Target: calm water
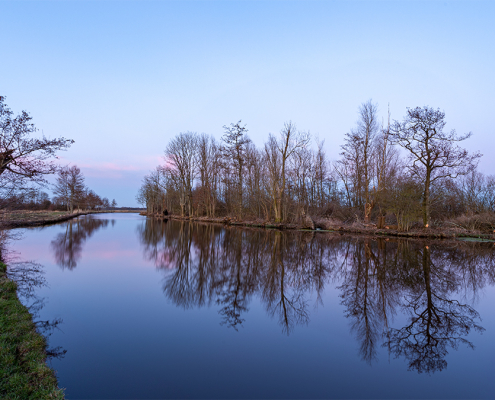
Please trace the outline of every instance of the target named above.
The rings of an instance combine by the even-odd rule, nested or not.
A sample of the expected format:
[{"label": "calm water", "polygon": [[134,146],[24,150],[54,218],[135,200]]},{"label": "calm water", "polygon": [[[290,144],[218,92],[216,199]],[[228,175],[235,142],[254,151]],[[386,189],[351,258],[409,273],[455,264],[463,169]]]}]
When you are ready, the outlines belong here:
[{"label": "calm water", "polygon": [[22,300],[31,305],[38,321],[50,321],[44,325],[54,352],[65,356],[50,361],[69,399],[250,398],[493,398],[495,391],[495,245],[486,243],[378,240],[324,233],[265,231],[146,219],[136,214],[104,214],[41,228],[19,230],[24,236],[12,244],[20,259],[38,263],[14,265],[12,271],[21,281]]}]

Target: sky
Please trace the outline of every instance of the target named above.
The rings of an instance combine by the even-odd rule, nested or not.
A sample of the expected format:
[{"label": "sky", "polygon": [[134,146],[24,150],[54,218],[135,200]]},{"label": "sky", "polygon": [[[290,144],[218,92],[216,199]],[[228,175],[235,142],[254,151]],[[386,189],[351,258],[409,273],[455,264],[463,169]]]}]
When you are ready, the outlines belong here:
[{"label": "sky", "polygon": [[60,163],[79,166],[86,177],[86,184],[102,196],[117,200],[118,206],[137,206],[136,197],[142,178],[163,161],[164,150],[169,140],[179,133],[189,131],[211,134],[220,140],[224,125],[243,120],[255,145],[262,146],[269,133],[277,134],[288,120],[324,142],[330,160],[337,160],[345,134],[356,125],[359,105],[371,98],[378,105],[380,118],[386,120],[389,106],[392,119],[402,120],[408,107],[429,106],[445,111],[448,130],[455,129],[459,133],[473,132],[473,137],[462,144],[469,150],[484,153],[479,169],[488,174],[495,174],[495,140],[493,118],[495,94],[495,1],[205,1],[0,1],[0,93],[14,112],[28,111],[42,134],[51,138],[62,136],[76,140],[71,149],[60,154]]}]

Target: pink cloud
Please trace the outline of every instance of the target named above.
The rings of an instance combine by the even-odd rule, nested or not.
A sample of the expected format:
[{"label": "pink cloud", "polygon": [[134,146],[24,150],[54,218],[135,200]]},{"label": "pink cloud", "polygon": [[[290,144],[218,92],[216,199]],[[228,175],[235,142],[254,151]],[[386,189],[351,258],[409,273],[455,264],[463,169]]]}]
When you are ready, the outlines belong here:
[{"label": "pink cloud", "polygon": [[124,161],[118,160],[120,161],[111,160],[113,161],[99,161],[89,162],[86,160],[80,160],[68,159],[64,157],[60,157],[55,161],[60,165],[76,165],[84,170],[111,171],[121,172],[130,171],[148,171],[163,163],[163,157],[156,155],[145,155],[147,156],[135,157],[129,157]]}]

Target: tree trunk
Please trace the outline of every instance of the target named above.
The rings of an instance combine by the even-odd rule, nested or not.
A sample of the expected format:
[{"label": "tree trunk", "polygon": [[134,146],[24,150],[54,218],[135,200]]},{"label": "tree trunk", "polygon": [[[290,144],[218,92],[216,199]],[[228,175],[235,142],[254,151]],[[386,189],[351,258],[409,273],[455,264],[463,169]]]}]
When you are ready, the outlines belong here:
[{"label": "tree trunk", "polygon": [[423,219],[424,225],[427,229],[428,228],[430,224],[430,191],[431,173],[431,169],[427,167],[426,175],[424,192],[423,201]]}]

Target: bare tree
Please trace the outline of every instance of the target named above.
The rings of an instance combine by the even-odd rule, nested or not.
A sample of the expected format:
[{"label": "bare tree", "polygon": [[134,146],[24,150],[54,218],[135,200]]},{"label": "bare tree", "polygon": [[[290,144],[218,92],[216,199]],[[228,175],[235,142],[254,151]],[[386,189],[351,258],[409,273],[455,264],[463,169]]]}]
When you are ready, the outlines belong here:
[{"label": "bare tree", "polygon": [[197,133],[193,132],[185,132],[178,135],[166,146],[165,155],[166,167],[170,172],[171,176],[177,183],[180,193],[181,216],[185,216],[186,206],[188,206],[188,210],[189,216],[192,216],[192,191],[194,182],[198,169],[198,159],[197,154],[199,142]]},{"label": "bare tree", "polygon": [[68,211],[73,212],[75,204],[79,205],[85,196],[85,192],[84,177],[79,168],[75,165],[70,167],[67,166],[59,169],[54,188],[54,192],[57,196],[60,202],[66,205]]},{"label": "bare tree", "polygon": [[207,215],[211,217],[215,215],[216,200],[218,180],[217,176],[220,162],[220,152],[214,138],[203,133],[199,138],[198,151],[199,155],[198,166],[199,164],[200,186],[199,191],[200,201],[204,207]]},{"label": "bare tree", "polygon": [[426,228],[430,223],[430,196],[431,186],[437,181],[447,178],[455,178],[460,175],[466,175],[476,167],[480,153],[469,154],[467,150],[461,148],[455,144],[470,137],[471,133],[459,136],[454,130],[444,133],[445,121],[445,113],[426,106],[408,110],[403,122],[395,121],[390,130],[390,140],[404,148],[409,152],[409,159],[408,168],[412,175],[423,184],[423,223]]},{"label": "bare tree", "polygon": [[68,179],[69,197],[70,211],[73,212],[75,204],[79,205],[82,200],[84,196],[84,192],[85,186],[84,181],[84,177],[82,173],[78,167],[74,165],[68,168]]},{"label": "bare tree", "polygon": [[229,163],[235,175],[235,184],[236,190],[235,192],[236,206],[238,218],[242,218],[243,202],[243,174],[246,161],[246,156],[247,146],[250,140],[247,136],[248,131],[245,125],[241,125],[241,119],[235,124],[233,123],[229,126],[224,126],[224,135],[221,140],[226,144],[222,148],[224,157]]},{"label": "bare tree", "polygon": [[273,169],[273,173],[279,174],[279,176],[274,176],[273,182],[274,182],[272,195],[275,196],[274,203],[275,222],[282,222],[283,218],[282,207],[284,204],[284,200],[287,181],[287,174],[286,172],[288,161],[298,149],[306,147],[310,139],[309,133],[297,131],[295,124],[290,121],[285,123],[278,140],[274,138],[269,138],[275,147],[279,155],[279,167]]},{"label": "bare tree", "polygon": [[39,138],[31,137],[37,130],[31,121],[32,117],[25,111],[15,117],[13,113],[5,103],[5,97],[0,96],[0,187],[3,191],[11,194],[22,189],[28,182],[45,183],[44,175],[56,173],[58,167],[54,162],[49,160],[54,158],[57,151],[67,149],[74,141],[66,138],[49,139],[43,136]]},{"label": "bare tree", "polygon": [[403,164],[401,160],[398,147],[391,145],[389,138],[390,134],[390,110],[388,110],[388,119],[386,128],[382,126],[380,134],[376,136],[375,147],[375,166],[376,186],[374,186],[374,200],[377,204],[379,208],[379,215],[377,224],[377,228],[382,229],[385,225],[385,205],[389,203],[389,192],[396,193],[397,186],[395,186],[397,182],[403,183],[409,177],[403,177],[400,171],[403,170]]},{"label": "bare tree", "polygon": [[374,165],[376,157],[375,140],[379,131],[379,127],[377,119],[377,105],[370,100],[366,102],[361,104],[359,111],[359,118],[357,122],[357,128],[352,130],[346,134],[345,143],[342,147],[342,159],[338,169],[340,173],[345,170],[349,170],[353,171],[354,206],[363,207],[365,222],[369,222],[370,218],[371,212],[375,204],[374,191],[371,187],[374,180]]},{"label": "bare tree", "polygon": [[374,151],[373,146],[375,137],[378,132],[377,111],[377,105],[372,102],[372,100],[369,100],[362,104],[359,110],[359,114],[358,127],[356,132],[358,136],[358,140],[362,142],[364,182],[364,197],[365,201],[364,210],[364,219],[367,224],[370,220],[370,215],[375,202],[371,199],[370,189],[370,185],[372,178],[373,169],[372,164],[374,161]]},{"label": "bare tree", "polygon": [[69,178],[69,174],[68,169],[69,168],[66,167],[59,169],[56,179],[56,182],[53,189],[54,194],[56,195],[55,202],[65,205],[68,212],[70,208],[70,199]]}]

